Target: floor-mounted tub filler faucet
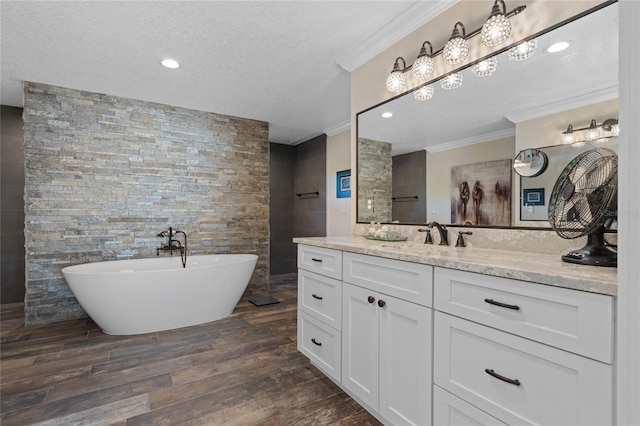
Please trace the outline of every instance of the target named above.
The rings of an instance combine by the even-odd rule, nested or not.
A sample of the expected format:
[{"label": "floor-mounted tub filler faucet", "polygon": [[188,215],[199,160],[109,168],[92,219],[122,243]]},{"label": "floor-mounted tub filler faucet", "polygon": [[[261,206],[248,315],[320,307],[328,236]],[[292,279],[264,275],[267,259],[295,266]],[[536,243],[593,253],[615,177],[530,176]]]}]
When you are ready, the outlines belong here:
[{"label": "floor-mounted tub filler faucet", "polygon": [[439,233],[440,237],[440,241],[439,245],[449,245],[448,238],[448,230],[447,230],[445,225],[440,225],[437,221],[433,221],[429,223],[428,222],[427,227],[430,228],[436,227]]},{"label": "floor-mounted tub filler faucet", "polygon": [[[167,238],[167,243],[157,248],[157,256],[159,256],[161,251],[169,251],[171,257],[173,253],[175,251],[180,253],[183,268],[186,268],[187,254],[187,236],[185,232],[181,231],[175,230],[171,227],[167,228],[169,229],[164,230],[157,234],[157,237]],[[179,234],[183,234],[184,245],[179,240],[174,238]]]}]

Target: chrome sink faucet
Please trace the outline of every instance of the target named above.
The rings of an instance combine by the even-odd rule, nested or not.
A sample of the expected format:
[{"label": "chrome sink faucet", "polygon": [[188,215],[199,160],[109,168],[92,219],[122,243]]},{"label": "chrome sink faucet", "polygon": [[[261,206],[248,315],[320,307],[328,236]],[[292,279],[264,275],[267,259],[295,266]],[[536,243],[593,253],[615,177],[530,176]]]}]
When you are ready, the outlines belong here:
[{"label": "chrome sink faucet", "polygon": [[[166,230],[164,230],[157,234],[157,237],[167,237],[167,244],[161,246],[156,249],[158,257],[160,255],[160,251],[169,251],[171,257],[172,256],[174,251],[179,252],[181,257],[183,268],[186,268],[187,252],[187,236],[185,232],[181,231],[175,230],[171,227]],[[179,240],[174,238],[178,234],[183,234],[184,245]]]},{"label": "chrome sink faucet", "polygon": [[449,245],[448,238],[448,230],[446,229],[446,225],[442,225],[435,221],[433,221],[429,223],[428,222],[427,227],[430,228],[436,227],[439,233],[440,237],[440,241],[439,245]]}]

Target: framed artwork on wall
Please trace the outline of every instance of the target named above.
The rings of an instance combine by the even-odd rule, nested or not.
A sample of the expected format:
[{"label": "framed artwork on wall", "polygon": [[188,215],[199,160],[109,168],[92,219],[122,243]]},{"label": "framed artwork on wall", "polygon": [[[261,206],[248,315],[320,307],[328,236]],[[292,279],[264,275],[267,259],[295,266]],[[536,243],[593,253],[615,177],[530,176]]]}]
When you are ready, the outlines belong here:
[{"label": "framed artwork on wall", "polygon": [[339,171],[338,170],[336,178],[336,190],[337,198],[351,198],[351,169],[347,170]]}]

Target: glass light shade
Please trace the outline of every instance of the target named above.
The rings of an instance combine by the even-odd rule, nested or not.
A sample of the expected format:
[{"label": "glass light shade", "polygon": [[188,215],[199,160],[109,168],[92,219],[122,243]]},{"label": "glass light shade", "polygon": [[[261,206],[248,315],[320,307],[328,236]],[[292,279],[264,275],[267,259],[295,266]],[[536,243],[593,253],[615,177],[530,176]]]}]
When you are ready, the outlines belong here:
[{"label": "glass light shade", "polygon": [[571,144],[575,142],[575,137],[573,133],[563,133],[562,140],[563,143],[566,144]]},{"label": "glass light shade", "polygon": [[570,124],[565,132],[562,133],[562,142],[565,144],[571,144],[575,142],[575,136],[573,133],[573,128],[571,124]]},{"label": "glass light shade", "polygon": [[585,134],[585,140],[590,141],[594,141],[600,138],[600,133],[598,129],[595,128],[591,128],[587,130]]},{"label": "glass light shade", "polygon": [[420,55],[416,60],[412,66],[412,71],[413,75],[418,81],[425,80],[433,73],[434,67],[434,62],[432,58],[427,55]]},{"label": "glass light shade", "polygon": [[509,58],[513,60],[519,61],[527,59],[533,55],[537,47],[537,40],[533,39],[522,43],[508,50],[508,54]]},{"label": "glass light shade", "polygon": [[463,37],[458,36],[450,39],[445,45],[443,51],[443,58],[445,62],[450,65],[454,65],[460,63],[465,60],[469,52],[469,46],[467,41]]},{"label": "glass light shade", "polygon": [[472,71],[474,75],[479,77],[490,76],[497,68],[497,60],[495,56],[493,56],[474,65]]},{"label": "glass light shade", "polygon": [[414,98],[417,100],[427,100],[431,99],[434,93],[434,89],[432,85],[428,85],[422,87],[414,92]]},{"label": "glass light shade", "polygon": [[612,136],[619,136],[620,133],[619,124],[614,124],[613,126],[612,124],[611,130]]},{"label": "glass light shade", "polygon": [[407,87],[407,81],[405,76],[402,71],[392,71],[387,78],[386,82],[386,86],[389,91],[393,93],[399,93],[405,91]]},{"label": "glass light shade", "polygon": [[463,79],[462,74],[458,73],[454,73],[449,75],[441,80],[441,85],[443,89],[447,90],[451,90],[459,87],[462,85],[462,81]]},{"label": "glass light shade", "polygon": [[481,40],[484,45],[488,47],[493,47],[504,43],[510,36],[512,29],[509,19],[504,14],[500,13],[495,15],[490,16],[483,26],[481,32]]}]

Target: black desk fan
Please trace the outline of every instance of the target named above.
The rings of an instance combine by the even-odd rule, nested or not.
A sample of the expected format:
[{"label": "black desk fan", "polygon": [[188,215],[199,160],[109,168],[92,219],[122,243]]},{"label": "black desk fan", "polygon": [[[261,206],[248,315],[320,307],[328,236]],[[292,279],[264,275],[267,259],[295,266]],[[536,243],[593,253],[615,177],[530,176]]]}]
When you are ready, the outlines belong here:
[{"label": "black desk fan", "polygon": [[616,152],[605,148],[597,148],[580,154],[567,165],[555,183],[550,199],[548,216],[551,226],[561,238],[573,239],[587,235],[587,244],[582,248],[562,256],[563,261],[576,264],[613,267],[617,266],[617,254],[607,248],[604,237],[607,228],[617,217],[617,172],[618,164]]}]

